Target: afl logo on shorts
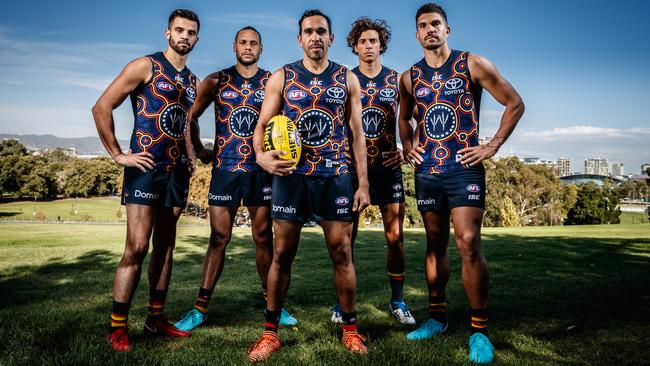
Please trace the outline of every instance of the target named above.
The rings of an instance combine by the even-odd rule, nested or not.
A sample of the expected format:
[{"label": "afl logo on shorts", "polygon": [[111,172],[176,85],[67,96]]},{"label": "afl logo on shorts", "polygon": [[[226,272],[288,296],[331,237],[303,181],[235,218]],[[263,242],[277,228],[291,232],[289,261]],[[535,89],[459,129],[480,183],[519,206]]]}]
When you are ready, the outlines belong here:
[{"label": "afl logo on shorts", "polygon": [[177,102],[166,107],[159,117],[158,124],[160,129],[166,134],[175,139],[180,139],[184,137],[186,121],[186,108]]},{"label": "afl logo on shorts", "polygon": [[421,87],[423,88],[419,88],[416,92],[416,96],[421,98],[427,96],[431,91],[430,89],[426,87]]},{"label": "afl logo on shorts", "polygon": [[481,187],[479,185],[475,184],[470,184],[466,186],[466,190],[469,192],[476,193],[481,191]]},{"label": "afl logo on shorts", "polygon": [[262,190],[264,194],[268,194],[272,193],[272,187],[270,186],[264,186]]},{"label": "afl logo on shorts", "polygon": [[333,120],[327,113],[319,109],[311,109],[301,115],[298,121],[298,128],[303,144],[312,147],[316,147],[321,146],[329,142],[331,138],[333,130]]},{"label": "afl logo on shorts", "polygon": [[338,197],[335,201],[336,205],[341,206],[345,206],[349,204],[349,200],[348,197],[342,196],[340,197]]},{"label": "afl logo on shorts", "polygon": [[392,186],[393,190],[397,192],[397,191],[401,191],[403,187],[402,186],[401,184],[397,183]]},{"label": "afl logo on shorts", "polygon": [[175,89],[175,87],[171,84],[165,81],[160,81],[156,83],[156,87],[161,90],[166,91],[171,91]]},{"label": "afl logo on shorts", "polygon": [[221,93],[221,97],[227,99],[235,99],[238,95],[236,92],[232,91],[228,90],[230,91],[225,91]]},{"label": "afl logo on shorts", "polygon": [[251,137],[253,135],[255,126],[259,116],[258,112],[251,108],[246,106],[242,106],[237,108],[231,112],[229,119],[229,125],[232,132],[237,136],[245,138]]},{"label": "afl logo on shorts", "polygon": [[301,90],[297,89],[299,90],[292,90],[287,93],[287,98],[294,101],[298,101],[304,99],[307,95],[305,91]]},{"label": "afl logo on shorts", "polygon": [[373,107],[367,107],[362,112],[362,125],[365,137],[369,139],[374,139],[380,137],[384,134],[386,126],[386,117],[385,113],[381,110],[377,108]]},{"label": "afl logo on shorts", "polygon": [[424,122],[426,135],[431,139],[437,140],[446,138],[452,134],[456,130],[457,122],[455,111],[449,106],[445,104],[439,103],[429,108],[425,114]]}]

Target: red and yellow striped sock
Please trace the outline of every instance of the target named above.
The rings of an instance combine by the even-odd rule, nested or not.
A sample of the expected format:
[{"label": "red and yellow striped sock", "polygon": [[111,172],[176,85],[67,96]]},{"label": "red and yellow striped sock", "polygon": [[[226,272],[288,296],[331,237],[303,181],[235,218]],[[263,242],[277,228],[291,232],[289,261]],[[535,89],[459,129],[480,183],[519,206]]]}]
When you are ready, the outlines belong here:
[{"label": "red and yellow striped sock", "polygon": [[486,307],[482,309],[471,309],[471,333],[482,333],[486,335],[488,334],[488,312]]},{"label": "red and yellow striped sock", "polygon": [[444,295],[438,295],[434,296],[429,296],[429,313],[431,318],[439,322],[443,323],[447,322],[447,318],[446,314],[447,310],[447,303]]},{"label": "red and yellow striped sock", "polygon": [[111,314],[111,322],[110,331],[111,333],[119,329],[127,327],[128,315],[130,304],[128,303],[123,303],[113,300]]},{"label": "red and yellow striped sock", "polygon": [[195,309],[204,314],[206,314],[208,311],[209,304],[212,292],[210,289],[206,289],[201,287],[197,296],[194,306]]},{"label": "red and yellow striped sock", "polygon": [[404,286],[405,276],[404,272],[396,273],[388,272],[389,281],[391,289],[391,302],[398,302],[403,300],[403,290]]},{"label": "red and yellow striped sock", "polygon": [[159,290],[151,289],[150,292],[150,297],[148,306],[148,310],[146,322],[149,323],[154,322],[159,319],[164,315],[165,302],[166,296],[166,290]]}]

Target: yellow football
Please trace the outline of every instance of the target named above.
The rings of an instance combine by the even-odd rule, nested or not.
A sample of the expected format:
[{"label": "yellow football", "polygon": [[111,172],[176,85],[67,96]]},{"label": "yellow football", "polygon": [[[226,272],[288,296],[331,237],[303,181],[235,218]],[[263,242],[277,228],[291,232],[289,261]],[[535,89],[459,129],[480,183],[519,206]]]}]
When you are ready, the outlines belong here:
[{"label": "yellow football", "polygon": [[301,156],[301,144],[300,135],[296,126],[288,117],[282,115],[278,115],[271,118],[271,119],[266,126],[264,138],[264,151],[277,150],[281,150],[287,152],[287,154],[279,158],[287,160],[295,160],[297,164]]}]

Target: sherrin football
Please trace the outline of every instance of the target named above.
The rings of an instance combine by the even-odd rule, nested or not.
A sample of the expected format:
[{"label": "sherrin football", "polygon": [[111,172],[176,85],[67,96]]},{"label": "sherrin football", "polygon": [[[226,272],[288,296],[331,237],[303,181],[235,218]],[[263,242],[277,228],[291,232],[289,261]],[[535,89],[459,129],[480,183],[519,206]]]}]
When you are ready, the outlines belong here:
[{"label": "sherrin football", "polygon": [[271,118],[271,120],[267,123],[264,136],[264,151],[277,150],[281,150],[287,152],[285,156],[280,156],[281,159],[288,160],[295,160],[296,164],[300,160],[301,152],[301,144],[300,135],[296,126],[288,117],[282,115],[278,115]]}]

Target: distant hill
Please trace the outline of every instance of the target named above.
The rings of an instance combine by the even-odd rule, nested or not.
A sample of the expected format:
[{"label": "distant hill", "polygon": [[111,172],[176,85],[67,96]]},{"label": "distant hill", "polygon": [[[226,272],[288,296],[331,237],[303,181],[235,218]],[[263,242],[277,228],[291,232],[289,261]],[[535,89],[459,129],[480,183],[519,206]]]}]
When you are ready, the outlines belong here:
[{"label": "distant hill", "polygon": [[[63,149],[75,148],[77,155],[107,155],[107,154],[98,136],[75,138],[63,138],[52,135],[27,135],[5,134],[0,134],[0,140],[5,139],[17,139],[30,150],[52,150],[58,148],[65,148]],[[119,140],[120,146],[124,149],[128,149],[129,142],[125,140]]]}]

